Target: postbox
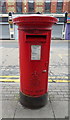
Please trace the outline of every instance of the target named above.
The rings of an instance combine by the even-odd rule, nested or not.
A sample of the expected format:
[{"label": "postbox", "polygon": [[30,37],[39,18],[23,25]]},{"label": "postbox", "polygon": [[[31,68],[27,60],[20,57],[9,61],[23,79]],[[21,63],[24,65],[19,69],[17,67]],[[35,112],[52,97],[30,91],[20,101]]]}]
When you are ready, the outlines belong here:
[{"label": "postbox", "polygon": [[20,72],[20,100],[21,104],[27,107],[32,108],[38,108],[43,106],[47,103],[48,95],[48,75],[49,63],[50,49],[51,35],[52,25],[57,22],[57,19],[53,17],[42,15],[25,15],[21,17],[14,18],[13,21],[17,26],[18,24],[19,38],[19,54]]}]

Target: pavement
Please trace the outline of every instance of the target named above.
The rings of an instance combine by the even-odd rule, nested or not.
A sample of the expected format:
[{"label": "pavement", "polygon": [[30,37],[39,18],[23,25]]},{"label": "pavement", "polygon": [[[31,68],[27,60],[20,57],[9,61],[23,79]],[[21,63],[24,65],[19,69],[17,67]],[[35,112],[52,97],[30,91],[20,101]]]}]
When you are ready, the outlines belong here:
[{"label": "pavement", "polygon": [[65,40],[52,40],[50,53],[50,57],[49,74],[49,78],[48,89],[49,87],[48,96],[48,103],[43,107],[39,109],[29,109],[21,105],[19,101],[20,96],[19,95],[20,84],[19,83],[19,57],[18,42],[15,40],[8,41],[6,40],[4,41],[0,41],[0,79],[0,108],[3,108],[1,109],[0,110],[0,118],[6,120],[17,120],[15,119],[22,120],[40,120],[38,119],[47,120],[69,120],[70,118],[70,97],[70,89],[69,84],[70,86],[70,81],[68,78],[69,72],[69,68],[70,66],[68,62],[68,50],[70,49],[68,46],[69,42]]}]

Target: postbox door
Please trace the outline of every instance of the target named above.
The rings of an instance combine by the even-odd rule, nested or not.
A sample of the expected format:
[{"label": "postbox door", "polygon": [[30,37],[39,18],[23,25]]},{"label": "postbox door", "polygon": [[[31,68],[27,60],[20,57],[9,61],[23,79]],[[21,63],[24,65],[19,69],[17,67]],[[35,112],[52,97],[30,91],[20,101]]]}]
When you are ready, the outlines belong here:
[{"label": "postbox door", "polygon": [[48,55],[49,51],[47,50],[49,50],[48,46],[45,45],[47,44],[42,44],[44,43],[40,44],[35,44],[33,45],[32,43],[31,48],[31,54],[30,59],[31,59],[30,63],[31,73],[30,71],[31,75],[31,79],[30,77],[31,85],[30,83],[32,91],[35,91],[31,94],[34,96],[38,95],[42,95],[42,94],[46,93],[48,86],[48,69],[49,59],[48,61],[49,57]]}]

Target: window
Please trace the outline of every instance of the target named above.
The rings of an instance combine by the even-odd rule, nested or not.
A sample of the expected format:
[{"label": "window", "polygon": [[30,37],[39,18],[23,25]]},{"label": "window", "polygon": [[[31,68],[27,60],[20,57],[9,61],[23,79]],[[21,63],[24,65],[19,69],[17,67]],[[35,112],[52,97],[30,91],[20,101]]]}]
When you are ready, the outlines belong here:
[{"label": "window", "polygon": [[0,1],[0,13],[4,13],[5,15],[6,11],[6,2],[4,1]]},{"label": "window", "polygon": [[22,0],[20,0],[20,3],[19,0],[16,0],[16,12],[18,13],[22,13]]},{"label": "window", "polygon": [[28,12],[33,13],[34,13],[34,0],[28,0]]},{"label": "window", "polygon": [[47,13],[51,12],[51,1],[49,0],[45,0],[45,12],[49,12]]},{"label": "window", "polygon": [[8,17],[0,17],[0,22],[8,22]]},{"label": "window", "polygon": [[63,0],[58,0],[57,3],[57,7],[56,11],[57,13],[61,13],[63,8]]}]

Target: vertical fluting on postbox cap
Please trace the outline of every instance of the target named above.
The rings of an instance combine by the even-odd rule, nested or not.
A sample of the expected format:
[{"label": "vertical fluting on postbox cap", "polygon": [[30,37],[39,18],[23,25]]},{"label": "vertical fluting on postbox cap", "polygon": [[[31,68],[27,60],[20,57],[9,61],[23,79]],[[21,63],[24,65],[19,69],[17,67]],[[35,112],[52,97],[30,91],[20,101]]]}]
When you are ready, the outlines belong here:
[{"label": "vertical fluting on postbox cap", "polygon": [[56,18],[44,15],[23,15],[25,16],[18,17],[13,19],[13,24],[14,22],[17,26],[18,24],[19,38],[19,55],[20,73],[20,100],[21,104],[27,107],[32,108],[39,108],[43,106],[47,103],[48,95],[48,75],[49,65],[50,49],[51,35],[52,25],[55,23],[57,23],[57,19]]}]

